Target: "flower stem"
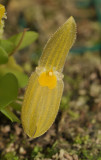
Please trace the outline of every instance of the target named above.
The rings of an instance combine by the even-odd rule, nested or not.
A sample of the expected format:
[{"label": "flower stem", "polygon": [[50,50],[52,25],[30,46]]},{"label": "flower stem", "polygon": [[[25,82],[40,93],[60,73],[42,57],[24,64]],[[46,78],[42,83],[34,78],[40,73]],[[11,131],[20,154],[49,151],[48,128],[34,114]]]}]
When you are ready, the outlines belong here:
[{"label": "flower stem", "polygon": [[23,32],[20,40],[16,47],[14,49],[9,55],[10,56],[12,56],[19,48],[24,38],[26,31],[28,31],[28,28],[25,28]]}]

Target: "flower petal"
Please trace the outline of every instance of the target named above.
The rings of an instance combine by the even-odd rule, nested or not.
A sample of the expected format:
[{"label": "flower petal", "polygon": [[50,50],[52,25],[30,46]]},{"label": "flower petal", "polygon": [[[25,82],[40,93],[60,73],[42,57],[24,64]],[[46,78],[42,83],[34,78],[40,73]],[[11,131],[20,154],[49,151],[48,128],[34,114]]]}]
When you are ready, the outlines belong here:
[{"label": "flower petal", "polygon": [[22,116],[21,114],[22,122],[23,126],[25,131],[29,137],[33,137],[34,138],[39,136],[45,133],[50,127],[54,121],[56,116],[58,112],[60,102],[63,90],[63,82],[62,80],[58,81],[56,86],[54,89],[50,89],[47,87],[43,87],[40,85],[39,84],[38,80],[38,76],[36,72],[33,72],[31,76],[29,82],[24,99],[23,105],[22,108]]},{"label": "flower petal", "polygon": [[49,40],[46,45],[43,51],[43,53],[40,59],[39,66],[44,67],[47,69],[49,69],[53,68],[57,71],[62,72],[63,68],[66,58],[67,54],[72,46],[76,38],[76,25],[75,21],[73,17],[71,17],[57,30]]},{"label": "flower petal", "polygon": [[0,5],[0,23],[1,25],[1,21],[4,16],[5,18],[5,8],[1,3]]}]

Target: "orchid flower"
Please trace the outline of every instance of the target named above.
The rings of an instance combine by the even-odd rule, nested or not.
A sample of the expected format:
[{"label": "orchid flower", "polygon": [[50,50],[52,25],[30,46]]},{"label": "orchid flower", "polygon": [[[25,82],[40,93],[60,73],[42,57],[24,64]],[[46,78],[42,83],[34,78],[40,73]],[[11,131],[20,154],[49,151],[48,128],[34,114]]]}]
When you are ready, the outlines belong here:
[{"label": "orchid flower", "polygon": [[0,6],[0,25],[3,17],[4,19],[5,17],[5,8],[1,3]]},{"label": "orchid flower", "polygon": [[64,85],[63,80],[63,75],[62,73],[64,65],[66,60],[67,54],[72,46],[76,38],[76,25],[75,21],[73,17],[70,17],[52,36],[47,43],[44,49],[41,57],[39,61],[38,67],[36,67],[35,72],[33,72],[29,80],[29,81],[24,98],[21,115],[22,123],[24,130],[29,137],[34,138],[38,137],[42,135],[50,128],[54,121],[58,112],[61,99],[63,92]]},{"label": "orchid flower", "polygon": [[5,7],[1,4],[0,5],[0,38],[2,38],[4,25],[4,21],[1,19],[6,18],[7,18],[6,15],[5,11]]}]

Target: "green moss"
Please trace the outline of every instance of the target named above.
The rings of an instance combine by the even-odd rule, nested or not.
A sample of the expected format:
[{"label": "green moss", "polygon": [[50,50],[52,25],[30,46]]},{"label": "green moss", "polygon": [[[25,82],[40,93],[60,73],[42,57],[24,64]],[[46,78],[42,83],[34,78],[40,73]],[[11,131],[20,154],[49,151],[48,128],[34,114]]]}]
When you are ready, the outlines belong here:
[{"label": "green moss", "polygon": [[76,138],[75,137],[74,143],[79,144],[86,144],[90,141],[89,136],[90,135],[86,135],[81,137],[79,134]]},{"label": "green moss", "polygon": [[33,160],[33,158],[42,158],[43,156],[43,154],[41,153],[43,149],[41,148],[43,147],[35,146],[33,150],[32,149],[31,158]]},{"label": "green moss", "polygon": [[5,154],[2,158],[2,160],[20,160],[18,156],[17,157],[15,152],[9,152]]}]

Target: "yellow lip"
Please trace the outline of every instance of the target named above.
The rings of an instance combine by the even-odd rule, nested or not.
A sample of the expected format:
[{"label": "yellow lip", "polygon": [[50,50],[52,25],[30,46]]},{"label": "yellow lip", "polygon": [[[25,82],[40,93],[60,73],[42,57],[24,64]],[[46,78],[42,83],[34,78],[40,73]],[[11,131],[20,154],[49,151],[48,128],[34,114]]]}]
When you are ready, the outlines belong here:
[{"label": "yellow lip", "polygon": [[49,70],[51,71],[41,73],[38,80],[40,85],[42,86],[46,86],[50,89],[52,89],[56,87],[57,81],[56,74],[55,76],[52,70]]}]

